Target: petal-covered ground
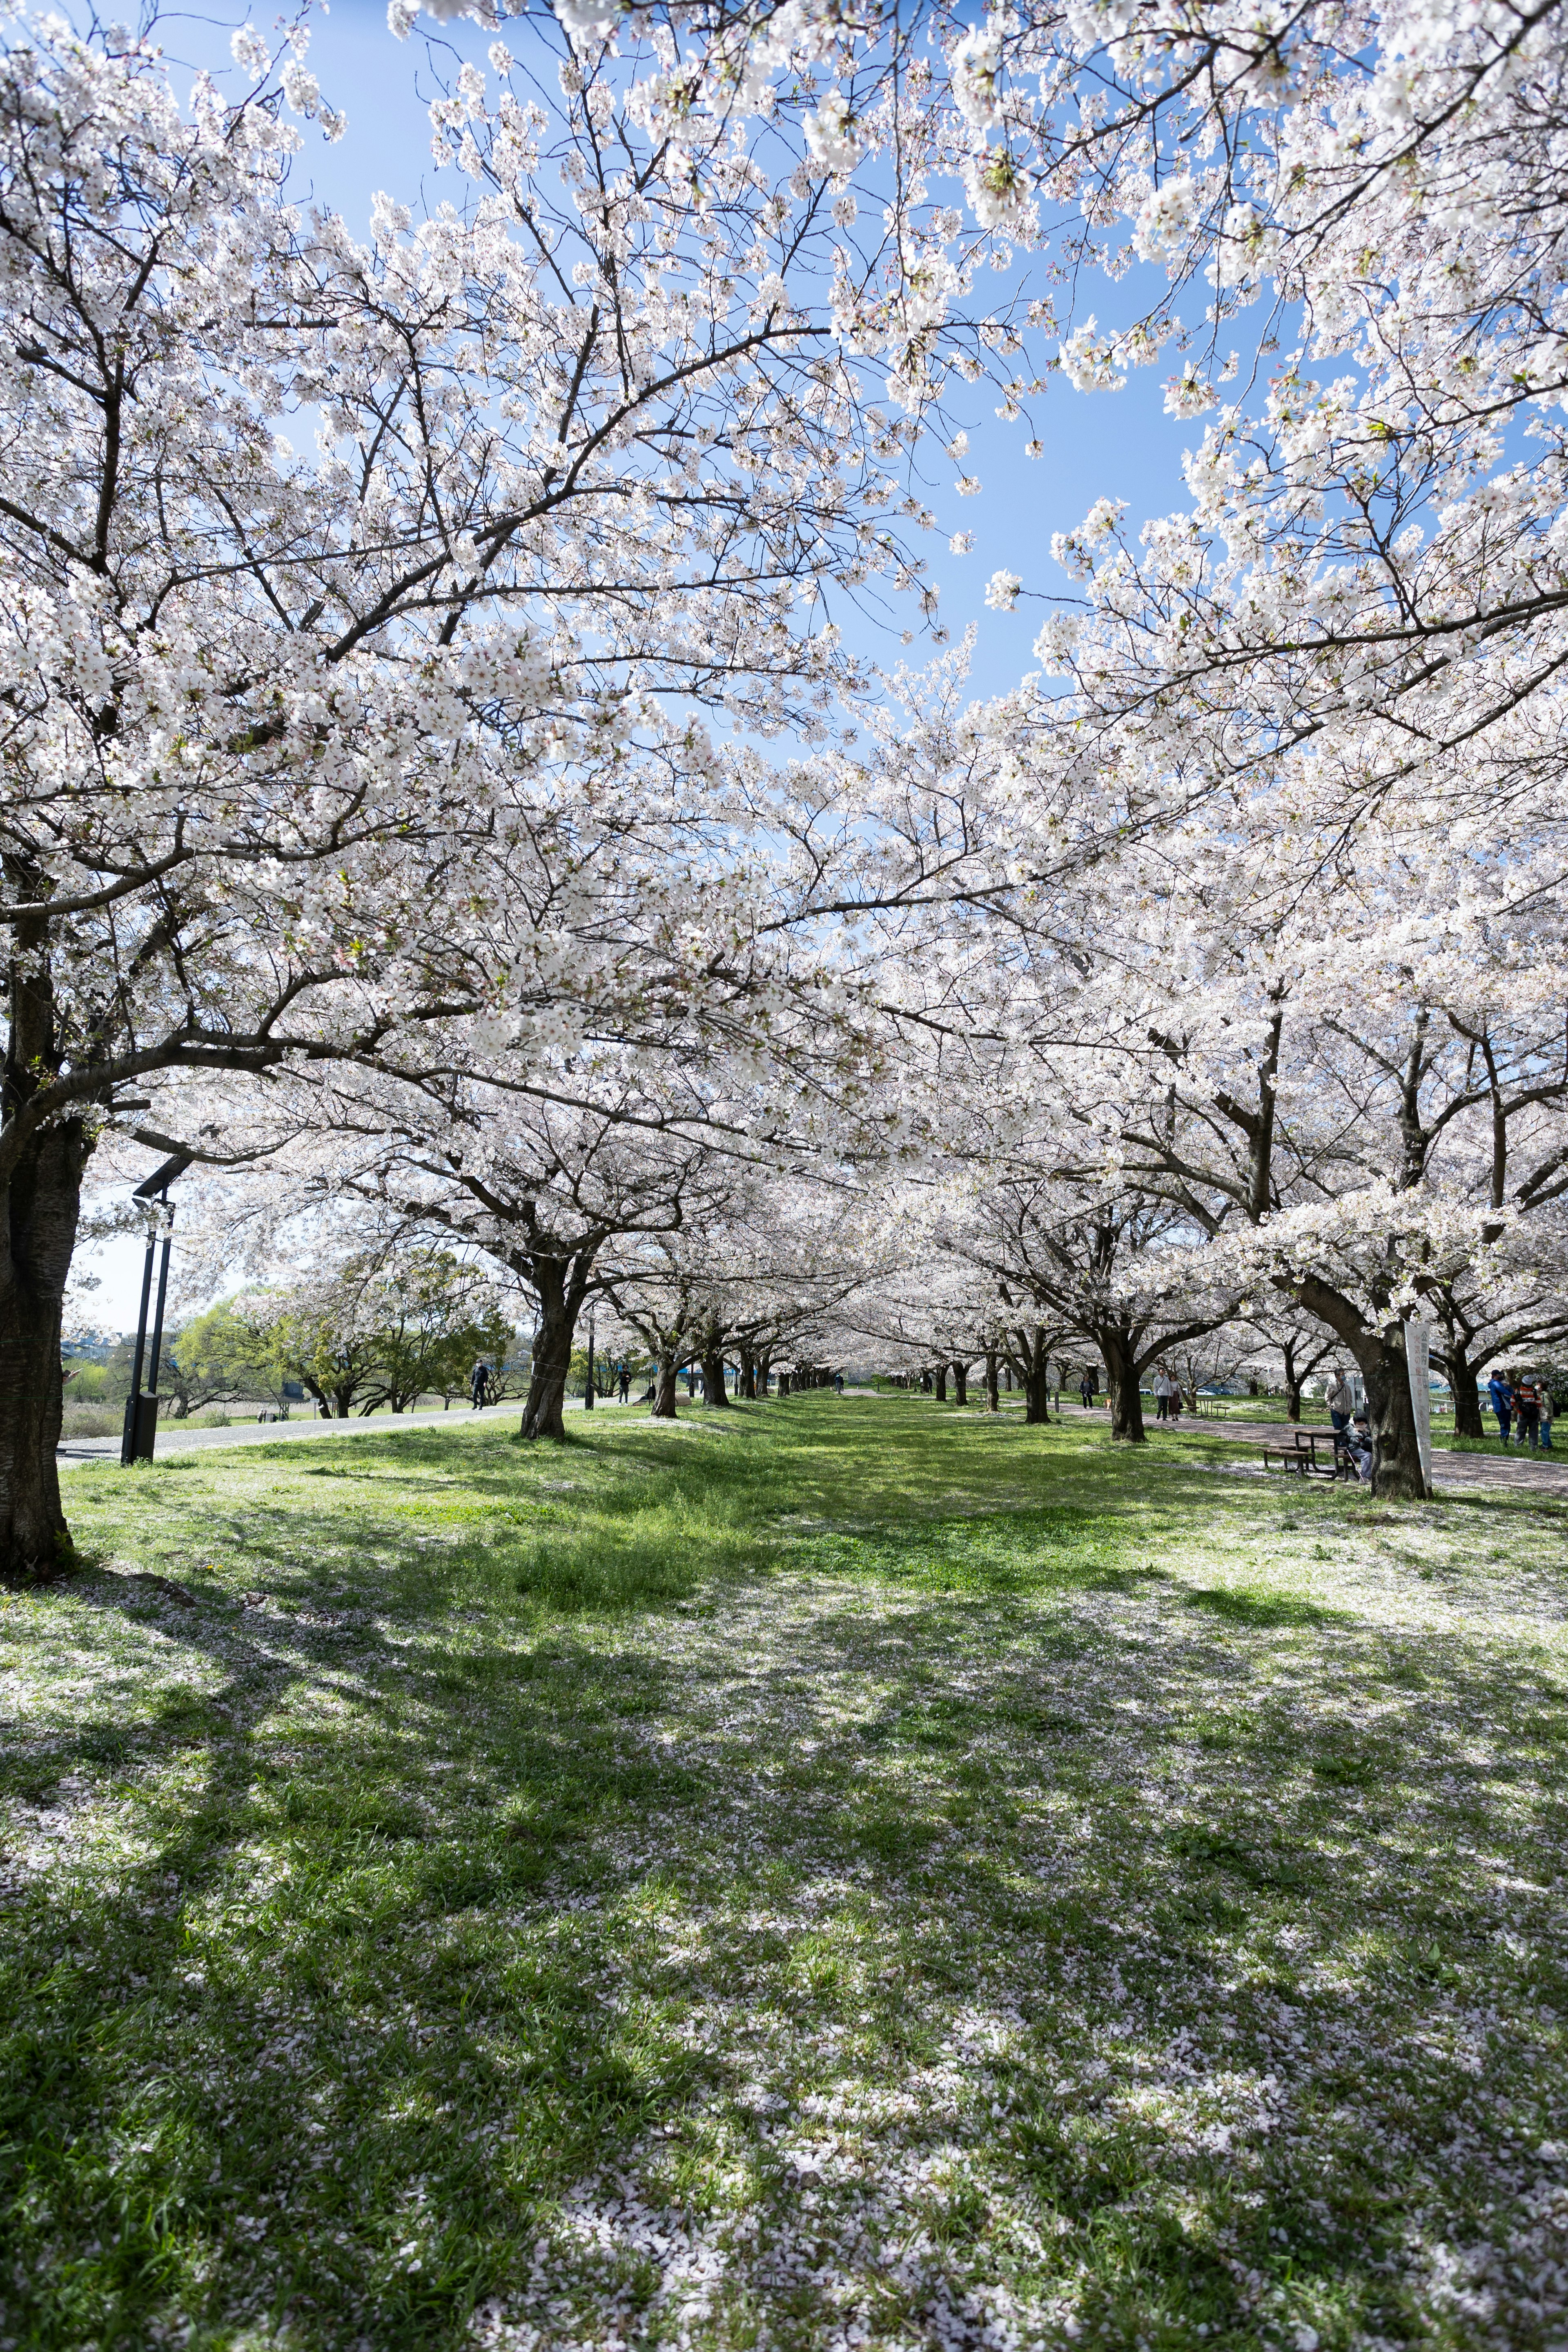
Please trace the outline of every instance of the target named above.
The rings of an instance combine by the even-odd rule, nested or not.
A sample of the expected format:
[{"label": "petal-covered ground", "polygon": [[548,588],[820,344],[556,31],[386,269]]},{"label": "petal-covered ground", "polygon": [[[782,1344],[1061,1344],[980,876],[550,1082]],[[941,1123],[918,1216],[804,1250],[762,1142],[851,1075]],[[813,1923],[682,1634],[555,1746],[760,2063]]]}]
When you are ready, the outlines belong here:
[{"label": "petal-covered ground", "polygon": [[1564,2072],[1568,1510],[1550,1496],[1491,1493],[1394,1510],[1344,1490],[1211,1475],[1235,1446],[1201,1433],[1128,1454],[1098,1429],[1031,1430],[914,1400],[820,1397],[688,1417],[673,1429],[605,1416],[564,1449],[527,1452],[495,1426],[193,1455],[147,1471],[73,1474],[68,1497],[89,1569],[68,1586],[5,1596],[5,2198],[0,2340],[11,2347],[1561,2347],[1568,2342],[1568,2072]]}]

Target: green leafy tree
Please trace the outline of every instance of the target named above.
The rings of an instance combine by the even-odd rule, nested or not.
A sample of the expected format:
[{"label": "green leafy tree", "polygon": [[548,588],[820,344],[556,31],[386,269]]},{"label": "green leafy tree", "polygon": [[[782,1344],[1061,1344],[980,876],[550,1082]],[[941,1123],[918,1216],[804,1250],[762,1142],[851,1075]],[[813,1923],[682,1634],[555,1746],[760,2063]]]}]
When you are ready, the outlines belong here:
[{"label": "green leafy tree", "polygon": [[466,1391],[476,1360],[499,1368],[512,1344],[512,1331],[494,1291],[475,1270],[444,1250],[425,1248],[386,1267],[371,1288],[377,1315],[368,1411],[384,1402],[395,1413],[405,1411],[425,1393],[449,1395]]},{"label": "green leafy tree", "polygon": [[340,1419],[385,1407],[400,1414],[425,1394],[466,1395],[474,1362],[481,1359],[500,1371],[515,1340],[499,1296],[477,1270],[447,1251],[423,1247],[395,1256],[363,1255],[351,1261],[335,1276],[252,1294],[236,1307],[254,1361],[264,1368],[273,1391],[280,1394],[285,1381],[297,1382],[312,1396],[325,1417]]},{"label": "green leafy tree", "polygon": [[220,1301],[187,1323],[172,1342],[165,1342],[160,1371],[160,1391],[174,1399],[174,1418],[180,1419],[209,1403],[264,1398],[284,1407],[283,1381],[289,1377],[249,1312],[250,1301],[244,1297]]}]

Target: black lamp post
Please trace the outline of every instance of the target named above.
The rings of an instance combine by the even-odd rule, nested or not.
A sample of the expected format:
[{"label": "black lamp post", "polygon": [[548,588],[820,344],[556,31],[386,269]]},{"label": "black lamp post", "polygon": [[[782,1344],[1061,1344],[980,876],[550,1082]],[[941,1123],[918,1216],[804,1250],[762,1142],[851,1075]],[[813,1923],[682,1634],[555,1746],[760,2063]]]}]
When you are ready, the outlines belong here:
[{"label": "black lamp post", "polygon": [[[192,1163],[194,1153],[176,1153],[133,1191],[132,1199],[151,1209],[155,1201],[160,1207],[150,1217],[131,1390],[126,1402],[121,1447],[121,1466],[153,1458],[158,1409],[158,1390],[174,1213],[167,1198],[169,1185]],[[142,1394],[148,1314],[154,1255],[160,1226],[163,1239],[153,1341],[150,1392]]]}]

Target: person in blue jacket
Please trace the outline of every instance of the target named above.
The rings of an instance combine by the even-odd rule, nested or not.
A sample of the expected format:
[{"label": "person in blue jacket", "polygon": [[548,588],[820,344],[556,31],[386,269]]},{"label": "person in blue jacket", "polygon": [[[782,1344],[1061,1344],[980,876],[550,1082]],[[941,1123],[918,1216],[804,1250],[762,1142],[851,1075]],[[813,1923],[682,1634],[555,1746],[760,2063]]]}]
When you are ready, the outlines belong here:
[{"label": "person in blue jacket", "polygon": [[1506,1372],[1499,1369],[1489,1378],[1488,1390],[1491,1406],[1497,1417],[1500,1440],[1506,1444],[1510,1441],[1513,1404],[1513,1389]]}]

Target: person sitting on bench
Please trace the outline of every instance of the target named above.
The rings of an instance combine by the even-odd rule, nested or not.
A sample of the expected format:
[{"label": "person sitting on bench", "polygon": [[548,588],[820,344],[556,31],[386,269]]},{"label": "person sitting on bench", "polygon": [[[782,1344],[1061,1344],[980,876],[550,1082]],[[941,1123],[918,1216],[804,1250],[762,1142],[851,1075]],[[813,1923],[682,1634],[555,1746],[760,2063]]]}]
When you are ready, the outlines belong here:
[{"label": "person sitting on bench", "polygon": [[1351,1429],[1344,1434],[1344,1445],[1358,1480],[1365,1482],[1372,1475],[1373,1445],[1367,1410],[1363,1407],[1355,1416]]}]

